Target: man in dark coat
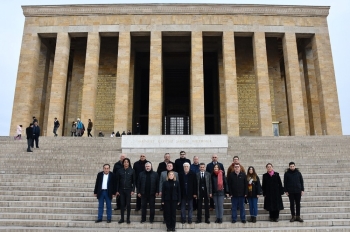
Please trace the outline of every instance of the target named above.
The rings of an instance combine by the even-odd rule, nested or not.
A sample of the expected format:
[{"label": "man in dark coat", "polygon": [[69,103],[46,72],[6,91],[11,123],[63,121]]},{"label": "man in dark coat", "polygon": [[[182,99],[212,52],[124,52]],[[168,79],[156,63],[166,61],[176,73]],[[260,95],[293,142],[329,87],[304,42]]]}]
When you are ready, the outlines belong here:
[{"label": "man in dark coat", "polygon": [[174,168],[179,174],[184,172],[183,165],[183,164],[187,162],[187,163],[191,164],[191,161],[190,160],[186,158],[186,152],[184,151],[180,151],[180,158],[176,159],[175,162],[175,166]]},{"label": "man in dark coat", "polygon": [[264,199],[264,209],[268,211],[269,211],[270,221],[273,222],[278,222],[279,216],[279,211],[284,209],[283,203],[281,195],[283,195],[284,191],[283,187],[279,173],[274,171],[271,163],[266,164],[267,173],[263,174],[262,184],[262,188]]},{"label": "man in dark coat", "polygon": [[33,126],[33,134],[32,147],[34,147],[34,140],[35,142],[36,148],[39,148],[39,140],[40,132],[40,128],[37,121],[36,121]]},{"label": "man in dark coat", "polygon": [[231,172],[230,175],[227,180],[229,188],[229,192],[231,199],[231,207],[232,219],[232,223],[236,223],[237,219],[237,207],[239,207],[240,211],[240,215],[241,221],[242,223],[246,223],[246,219],[244,203],[246,197],[248,193],[248,186],[247,179],[245,173],[241,172],[239,164],[235,164],[234,167],[234,172]]},{"label": "man in dark coat", "polygon": [[[290,209],[292,217],[289,222],[300,221],[298,222],[303,222],[303,220],[300,216],[300,206],[301,196],[303,195],[304,191],[304,183],[302,175],[299,170],[295,167],[295,163],[290,161],[289,165],[289,169],[287,169],[284,175],[284,191],[289,198],[290,204]],[[295,209],[294,204],[296,207],[296,211],[295,213]]]},{"label": "man in dark coat", "polygon": [[135,171],[131,168],[131,164],[130,159],[126,158],[123,161],[123,168],[119,169],[116,176],[117,182],[117,190],[116,195],[120,195],[121,201],[120,199],[121,205],[121,218],[118,222],[120,225],[120,223],[124,223],[124,216],[125,206],[127,209],[127,224],[130,224],[131,198],[135,191],[135,184],[136,186],[135,177]]},{"label": "man in dark coat", "polygon": [[58,120],[57,121],[57,117],[54,118],[54,123],[53,132],[55,137],[57,137],[57,131],[60,126],[60,124]]},{"label": "man in dark coat", "polygon": [[94,222],[98,223],[102,221],[102,219],[104,208],[104,202],[106,202],[107,214],[107,223],[111,223],[112,212],[112,208],[111,204],[112,200],[115,195],[116,191],[116,182],[114,174],[110,171],[110,165],[108,164],[104,164],[103,167],[103,172],[99,172],[96,179],[94,191],[94,196],[97,197],[99,203],[98,210],[98,219]]},{"label": "man in dark coat", "polygon": [[190,164],[186,162],[183,165],[184,172],[179,174],[179,178],[181,193],[182,198],[181,201],[181,220],[182,224],[186,224],[186,203],[188,206],[188,223],[190,224],[192,223],[193,203],[193,198],[195,194],[196,196],[197,181],[196,174],[191,171],[190,170]]},{"label": "man in dark coat", "polygon": [[196,224],[200,223],[203,221],[201,220],[202,214],[202,204],[204,200],[205,216],[205,223],[210,224],[209,217],[210,217],[209,212],[209,200],[212,196],[212,188],[211,175],[210,173],[205,171],[205,166],[207,166],[203,163],[200,163],[200,172],[196,174],[197,180],[196,192],[195,194],[197,198],[197,219]]},{"label": "man in dark coat", "polygon": [[154,219],[155,211],[155,199],[159,192],[159,177],[157,173],[153,171],[151,162],[147,162],[145,165],[145,171],[141,172],[139,175],[137,183],[137,194],[141,199],[141,204],[142,214],[141,223],[144,223],[146,220],[147,204],[149,204],[150,210],[150,223],[153,223]]},{"label": "man in dark coat", "polygon": [[[175,166],[174,162],[170,161],[170,155],[169,153],[165,153],[164,157],[164,161],[159,163],[157,170],[157,172],[160,178],[162,172],[167,170],[167,165],[168,163],[172,163],[174,168]],[[173,171],[176,171],[176,169],[173,169]]]},{"label": "man in dark coat", "polygon": [[[113,174],[116,175],[118,170],[122,168],[123,168],[123,166],[122,162],[126,157],[126,155],[125,154],[121,154],[119,157],[119,161],[114,164],[113,170]],[[116,208],[113,210],[119,210],[120,208],[120,199],[118,196],[116,199]]]},{"label": "man in dark coat", "polygon": [[32,152],[31,148],[32,144],[33,136],[33,123],[30,123],[29,127],[26,128],[26,132],[27,144],[28,145],[27,148],[27,152]]},{"label": "man in dark coat", "polygon": [[[141,154],[140,157],[139,161],[136,161],[133,166],[133,168],[135,172],[136,179],[136,183],[138,182],[138,178],[139,174],[145,170],[145,165],[148,161],[147,162],[145,154]],[[136,202],[136,206],[135,211],[139,211],[141,208],[141,198],[137,196]]]},{"label": "man in dark coat", "polygon": [[[222,170],[224,175],[225,175],[225,171],[224,167],[222,163],[218,162],[218,156],[217,154],[213,154],[212,157],[212,162],[208,163],[206,167],[206,171],[210,173],[212,173],[215,165],[218,164],[220,168],[220,170]],[[211,211],[214,210],[215,206],[213,198],[210,198],[210,209]]]}]

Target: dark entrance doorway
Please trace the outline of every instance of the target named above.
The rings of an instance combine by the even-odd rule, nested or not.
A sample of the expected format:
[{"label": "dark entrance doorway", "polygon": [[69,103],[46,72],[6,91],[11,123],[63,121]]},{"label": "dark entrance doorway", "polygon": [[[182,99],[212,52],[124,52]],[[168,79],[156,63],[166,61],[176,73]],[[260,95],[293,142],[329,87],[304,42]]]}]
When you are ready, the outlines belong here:
[{"label": "dark entrance doorway", "polygon": [[222,36],[203,36],[203,55],[204,89],[204,100],[205,122],[205,134],[221,134],[220,111],[220,105],[219,82],[219,55],[222,51]]},{"label": "dark entrance doorway", "polygon": [[150,36],[133,36],[131,49],[133,54],[131,59],[134,59],[134,65],[133,104],[133,118],[132,122],[133,128],[132,133],[136,134],[138,129],[136,128],[136,124],[140,122],[140,134],[147,135],[148,133],[149,102],[149,76],[150,54],[149,48],[150,46]]},{"label": "dark entrance doorway", "polygon": [[180,134],[185,135],[190,134],[190,41],[190,36],[164,36],[163,39],[163,110],[163,134]]}]

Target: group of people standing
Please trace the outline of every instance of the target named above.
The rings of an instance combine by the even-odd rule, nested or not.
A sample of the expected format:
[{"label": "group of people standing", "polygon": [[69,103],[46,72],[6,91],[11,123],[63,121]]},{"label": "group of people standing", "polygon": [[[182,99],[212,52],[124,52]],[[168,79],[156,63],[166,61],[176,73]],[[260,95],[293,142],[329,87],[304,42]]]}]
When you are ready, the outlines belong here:
[{"label": "group of people standing", "polygon": [[245,201],[249,202],[250,222],[256,223],[258,213],[258,199],[262,194],[264,198],[264,209],[269,211],[270,221],[278,223],[279,211],[284,209],[282,198],[284,193],[289,197],[291,214],[290,222],[298,221],[303,222],[300,216],[300,203],[304,190],[303,177],[292,161],[284,175],[284,188],[279,173],[274,171],[271,162],[266,165],[267,172],[262,176],[262,185],[254,167],[250,166],[246,172],[244,168],[239,161],[239,157],[235,156],[226,173],[223,164],[219,162],[216,154],[212,155],[212,163],[199,163],[199,158],[195,155],[192,165],[190,160],[186,158],[186,152],[180,151],[180,157],[174,162],[170,161],[170,153],[165,153],[163,162],[159,163],[157,172],[153,171],[151,162],[147,160],[144,154],[140,154],[140,160],[136,161],[133,168],[130,161],[125,154],[120,155],[120,160],[115,163],[112,173],[109,163],[104,165],[104,170],[97,175],[94,193],[99,201],[99,206],[97,223],[102,221],[103,209],[105,200],[107,207],[107,223],[111,223],[112,211],[112,198],[117,196],[115,211],[120,209],[121,217],[118,223],[124,223],[126,210],[126,223],[130,223],[131,197],[136,192],[137,198],[135,211],[142,210],[141,224],[146,222],[146,210],[148,204],[150,209],[149,223],[154,223],[155,207],[155,197],[160,197],[164,220],[168,231],[175,231],[176,217],[176,209],[181,210],[181,224],[192,223],[193,219],[193,211],[197,210],[195,223],[202,223],[202,208],[204,204],[204,222],[209,224],[209,211],[215,208],[216,218],[215,223],[223,223],[224,197],[231,197],[231,223],[237,223],[237,211],[240,210],[240,219],[242,223],[246,223],[245,206]]},{"label": "group of people standing", "polygon": [[33,152],[34,144],[35,141],[36,148],[39,148],[39,142],[40,130],[40,126],[38,125],[38,121],[34,115],[33,118],[33,122],[29,124],[29,125],[26,129],[27,147],[27,152]]}]

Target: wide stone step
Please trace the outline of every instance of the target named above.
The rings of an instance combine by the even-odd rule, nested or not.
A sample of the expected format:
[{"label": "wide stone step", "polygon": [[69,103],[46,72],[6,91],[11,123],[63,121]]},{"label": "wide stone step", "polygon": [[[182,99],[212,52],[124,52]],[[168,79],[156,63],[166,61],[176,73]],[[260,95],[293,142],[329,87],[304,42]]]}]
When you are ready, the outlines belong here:
[{"label": "wide stone step", "polygon": [[[97,207],[89,208],[88,207],[82,208],[62,208],[42,207],[38,208],[34,207],[28,207],[24,206],[19,208],[13,207],[1,207],[0,210],[1,213],[19,213],[42,214],[72,214],[93,215],[97,215],[97,211],[98,211]],[[350,207],[305,207],[302,203],[302,214],[320,214],[321,218],[324,214],[323,213],[350,213]],[[267,214],[267,211],[263,209],[263,205],[261,203],[258,207],[258,214],[260,215]],[[279,213],[289,215],[290,213],[290,209],[285,204],[284,210],[281,210]],[[230,204],[229,206],[224,208],[224,215],[230,215],[231,213]],[[134,211],[135,205],[132,205],[132,215],[141,215],[141,211]],[[155,213],[157,215],[163,215],[163,211],[159,211],[159,206],[157,206]],[[113,215],[120,215],[120,210],[113,210]],[[246,216],[250,214],[248,208],[245,208]],[[211,215],[215,216],[215,210],[210,212]],[[196,215],[196,211],[194,211],[192,215]],[[149,209],[147,209],[147,214],[149,214]],[[177,212],[180,214],[180,211]]]},{"label": "wide stone step", "polygon": [[[93,221],[97,219],[97,212],[95,215],[77,214],[53,214],[41,213],[37,214],[27,213],[0,213],[0,219],[20,219],[27,220],[25,219],[39,220],[62,220],[85,221]],[[305,220],[316,220],[324,218],[328,219],[331,215],[333,219],[350,219],[350,213],[322,213],[322,216],[318,213],[303,213],[301,217]],[[266,213],[258,215],[257,220],[260,221],[268,221],[270,216]],[[136,215],[134,214],[130,216],[130,220],[134,222],[139,222],[141,219],[141,215]],[[291,218],[290,214],[280,214],[280,221],[288,220]],[[156,214],[154,220],[156,222],[162,222],[164,219],[163,215]],[[231,222],[231,214],[224,214],[223,219],[224,222]],[[181,218],[179,211],[176,216],[177,222],[180,222]],[[211,213],[212,220],[215,220],[215,213]],[[115,218],[120,218],[120,216],[114,215]],[[193,216],[194,220],[196,218],[195,213]],[[103,219],[106,220],[106,216],[104,216]],[[238,215],[238,221],[240,218]]]},{"label": "wide stone step", "polygon": [[[154,229],[165,229],[165,225],[159,222],[151,224],[146,223],[142,224],[134,221],[130,224],[123,223],[122,225],[117,223],[118,217],[117,219],[113,219],[112,223],[99,223],[97,224],[92,221],[75,221],[65,220],[67,221],[59,220],[42,220],[20,219],[14,219],[10,220],[6,219],[0,219],[0,226],[25,226],[30,227],[34,226],[41,227],[66,227],[89,228],[112,228],[139,229],[148,230],[152,231]],[[249,228],[255,231],[255,228],[270,228],[270,230],[274,228],[280,228],[289,227],[293,228],[314,227],[339,226],[350,226],[350,219],[328,219],[324,220],[308,220],[303,223],[291,223],[288,221],[281,221],[277,223],[266,221],[259,221],[256,223],[247,223],[249,224],[237,223],[233,224],[229,222],[225,222],[221,224],[216,224],[212,221],[210,225],[204,223],[198,224],[192,223],[191,225],[187,224],[183,225],[179,223],[175,224],[177,229],[193,229],[199,230],[208,229],[209,226],[213,229],[229,229],[234,230],[244,228]]]}]

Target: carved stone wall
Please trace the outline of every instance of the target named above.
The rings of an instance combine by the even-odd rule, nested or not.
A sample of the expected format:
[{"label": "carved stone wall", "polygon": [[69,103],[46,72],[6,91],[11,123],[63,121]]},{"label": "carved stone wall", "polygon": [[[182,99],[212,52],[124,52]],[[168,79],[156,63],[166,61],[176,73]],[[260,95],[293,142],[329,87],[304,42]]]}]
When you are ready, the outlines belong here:
[{"label": "carved stone wall", "polygon": [[116,76],[117,66],[118,44],[118,37],[101,37],[100,59],[99,62],[99,72],[97,88],[96,108],[95,110],[96,118],[94,124],[95,130],[95,134],[97,137],[98,132],[101,131],[107,136],[114,130],[115,98],[117,94],[115,90],[116,90]]},{"label": "carved stone wall", "polygon": [[281,136],[285,136],[289,135],[288,114],[287,109],[287,105],[284,79],[281,74],[280,65],[280,56],[278,48],[278,42],[276,37],[266,38],[267,54],[269,71],[270,85],[271,97],[272,119],[274,121],[280,121],[279,127]]},{"label": "carved stone wall", "polygon": [[258,136],[260,128],[259,124],[258,115],[257,101],[256,88],[256,80],[254,72],[253,47],[252,49],[252,37],[235,37],[236,54],[237,72],[238,101],[239,115],[239,119],[240,135],[243,136],[254,135]]}]

